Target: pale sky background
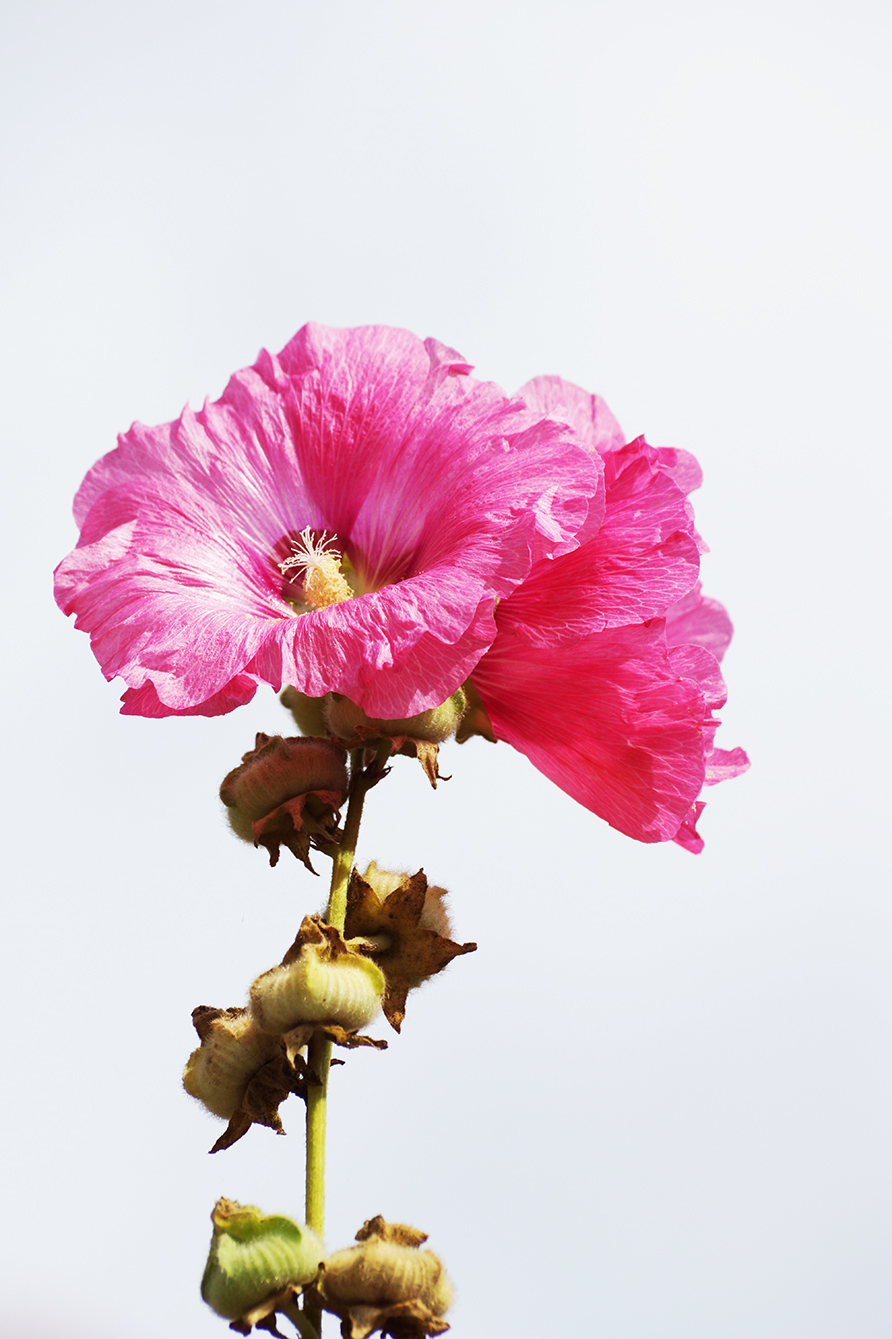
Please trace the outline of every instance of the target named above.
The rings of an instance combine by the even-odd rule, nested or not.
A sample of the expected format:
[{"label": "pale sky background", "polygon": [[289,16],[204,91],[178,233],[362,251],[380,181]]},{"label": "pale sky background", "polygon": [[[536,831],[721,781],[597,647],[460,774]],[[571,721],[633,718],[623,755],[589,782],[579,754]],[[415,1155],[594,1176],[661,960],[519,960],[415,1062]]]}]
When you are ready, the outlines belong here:
[{"label": "pale sky background", "polygon": [[449,746],[436,796],[408,761],[370,799],[360,858],[426,872],[451,890],[456,934],[481,946],[412,1000],[403,1034],[383,1056],[356,1053],[332,1079],[328,1243],[340,1247],[375,1212],[425,1228],[456,1281],[455,1339],[587,1335],[600,1339],[886,1339],[891,1331],[889,800],[886,790],[889,680],[890,11],[884,3],[521,2],[390,0],[19,3],[4,7],[2,55],[4,553],[7,891],[3,944],[6,1008],[0,1330],[5,1339],[209,1339],[229,1333],[197,1295],[218,1195],[301,1217],[303,1108],[294,1097],[283,1109],[287,1139],[258,1128],[229,1153],[206,1155],[220,1127],[180,1090],[194,1004],[240,1004],[253,977],[277,960],[326,890],[286,856],[276,870],[227,833],[215,791],[259,730],[288,732],[289,720],[269,689],[228,718],[155,721],[122,718],[87,646],[51,603],[51,570],[76,540],[69,503],[85,471],[135,418],[156,424],[213,395],[264,346],[277,351],[303,322],[396,324],[449,343],[510,391],[537,373],[558,373],[604,395],[629,434],[695,451],[705,470],[696,515],[709,544],[704,587],[729,605],[737,635],[724,665],[731,695],[718,742],[750,750],[752,772],[709,793],[703,855],[633,843],[578,807],[505,745]]}]

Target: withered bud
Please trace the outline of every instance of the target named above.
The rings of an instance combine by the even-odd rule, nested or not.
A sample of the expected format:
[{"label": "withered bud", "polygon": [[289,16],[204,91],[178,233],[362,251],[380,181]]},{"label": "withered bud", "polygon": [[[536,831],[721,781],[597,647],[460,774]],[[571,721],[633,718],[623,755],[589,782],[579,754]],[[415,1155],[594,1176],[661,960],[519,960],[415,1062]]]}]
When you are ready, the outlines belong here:
[{"label": "withered bud", "polygon": [[324,714],[328,729],[332,735],[345,740],[381,737],[401,738],[438,744],[451,737],[459,726],[466,707],[466,696],[460,688],[444,702],[436,707],[411,717],[388,720],[368,717],[362,708],[340,694],[330,693],[325,700]]},{"label": "withered bud", "polygon": [[293,1288],[299,1289],[315,1277],[323,1253],[322,1244],[310,1229],[282,1216],[265,1216],[255,1207],[220,1199],[211,1214],[214,1228],[208,1260],[201,1283],[201,1298],[219,1315],[228,1320],[245,1323],[233,1326],[247,1334],[251,1326],[275,1311],[278,1303],[290,1300]]},{"label": "withered bud", "polygon": [[324,713],[325,698],[313,698],[304,694],[292,686],[287,686],[280,695],[279,700],[291,713],[298,728],[304,736],[325,736],[327,731]]},{"label": "withered bud", "polygon": [[333,740],[313,738],[270,736],[258,732],[254,749],[243,755],[242,763],[228,774],[219,790],[232,829],[240,838],[270,849],[271,863],[276,864],[280,844],[288,845],[305,864],[311,837],[325,837],[335,826],[335,815],[343,801],[348,785],[345,750]]},{"label": "withered bud", "polygon": [[279,1038],[262,1031],[246,1008],[219,1010],[203,1007],[194,1011],[193,1019],[202,1043],[189,1057],[183,1077],[183,1084],[187,1092],[201,1102],[214,1115],[230,1120],[242,1102],[249,1082],[259,1069],[276,1054],[280,1045]]},{"label": "withered bud", "polygon": [[260,976],[250,989],[250,1010],[258,1025],[268,1032],[280,1034],[288,1032],[302,1023],[321,1022],[336,1024],[348,1031],[354,1031],[369,1024],[380,1011],[385,988],[385,978],[378,966],[367,957],[350,949],[338,932],[315,917],[307,916],[304,920],[294,944],[280,964]]},{"label": "withered bud", "polygon": [[385,1320],[384,1310],[399,1304],[415,1303],[419,1320],[426,1311],[432,1319],[442,1317],[453,1301],[453,1289],[440,1259],[430,1250],[420,1250],[427,1235],[403,1224],[388,1224],[379,1216],[367,1222],[357,1234],[358,1245],[334,1253],[323,1260],[318,1288],[325,1301],[340,1310],[362,1307],[382,1308],[381,1321]]}]

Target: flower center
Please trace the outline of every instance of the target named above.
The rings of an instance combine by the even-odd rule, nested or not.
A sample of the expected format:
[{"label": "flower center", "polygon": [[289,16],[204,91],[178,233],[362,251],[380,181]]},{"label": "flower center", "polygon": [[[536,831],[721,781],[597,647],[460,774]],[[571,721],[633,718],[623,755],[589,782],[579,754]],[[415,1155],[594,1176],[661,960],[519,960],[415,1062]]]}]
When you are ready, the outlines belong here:
[{"label": "flower center", "polygon": [[314,539],[311,529],[307,526],[292,544],[293,553],[277,566],[282,574],[290,580],[294,579],[289,573],[303,571],[304,599],[314,609],[322,609],[354,597],[354,592],[342,571],[343,556],[333,547],[334,539],[324,532],[319,540]]}]

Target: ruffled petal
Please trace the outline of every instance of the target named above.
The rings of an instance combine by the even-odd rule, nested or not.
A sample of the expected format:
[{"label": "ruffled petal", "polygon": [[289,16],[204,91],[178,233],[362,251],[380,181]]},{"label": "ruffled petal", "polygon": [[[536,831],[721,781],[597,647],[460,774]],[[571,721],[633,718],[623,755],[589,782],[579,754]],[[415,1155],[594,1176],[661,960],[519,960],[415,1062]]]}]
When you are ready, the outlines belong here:
[{"label": "ruffled petal", "polygon": [[176,710],[162,703],[153,684],[147,681],[140,689],[128,689],[122,696],[121,714],[155,718],[162,718],[174,715],[199,715],[208,717],[226,714],[251,700],[256,693],[258,685],[256,679],[246,676],[237,676],[226,685],[225,689],[195,706]]},{"label": "ruffled petal", "polygon": [[697,831],[697,823],[705,807],[704,801],[696,801],[692,806],[684,821],[673,838],[675,842],[693,854],[701,854],[705,844],[703,839]]},{"label": "ruffled petal", "polygon": [[733,626],[725,608],[720,602],[703,596],[699,580],[690,592],[675,603],[669,610],[666,616],[668,641],[671,645],[696,644],[711,652],[720,663],[730,642],[733,631]]},{"label": "ruffled petal", "polygon": [[532,379],[521,388],[519,394],[529,406],[570,424],[587,447],[601,454],[623,448],[625,437],[617,420],[603,399],[560,377],[543,375]]},{"label": "ruffled petal", "polygon": [[605,515],[599,532],[571,555],[537,564],[529,578],[500,605],[499,626],[538,645],[561,642],[611,627],[621,627],[664,615],[695,584],[699,567],[699,555],[690,503],[662,467],[661,455],[640,438],[605,457]]},{"label": "ruffled petal", "polygon": [[709,721],[709,709],[699,683],[677,672],[668,657],[663,621],[657,619],[643,626],[610,630],[554,651],[535,646],[502,632],[471,678],[486,708],[497,737],[513,745],[569,795],[627,835],[646,842],[674,839],[703,784],[705,769],[704,728]]},{"label": "ruffled petal", "polygon": [[[56,599],[90,636],[104,673],[128,683],[127,712],[217,712],[242,699],[248,681],[289,682],[309,693],[341,690],[377,716],[397,716],[439,704],[467,675],[494,636],[493,605],[517,586],[538,560],[572,551],[603,515],[603,466],[579,444],[570,428],[467,376],[469,365],[447,347],[384,326],[342,331],[307,325],[277,358],[267,353],[231,379],[221,399],[155,429],[136,424],[88,474],[75,502],[82,533],[79,547],[57,568]],[[329,608],[297,614],[294,588],[278,567],[306,527],[328,532],[352,566],[360,596]]]}]

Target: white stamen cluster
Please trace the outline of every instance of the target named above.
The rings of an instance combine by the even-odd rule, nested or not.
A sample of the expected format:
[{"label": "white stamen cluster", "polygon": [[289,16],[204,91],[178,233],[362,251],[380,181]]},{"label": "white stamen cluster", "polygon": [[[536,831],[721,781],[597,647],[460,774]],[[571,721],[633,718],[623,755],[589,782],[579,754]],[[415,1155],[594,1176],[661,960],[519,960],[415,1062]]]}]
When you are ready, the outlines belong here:
[{"label": "white stamen cluster", "polygon": [[291,572],[304,571],[303,584],[305,601],[315,609],[322,609],[351,598],[355,594],[341,571],[342,555],[334,546],[335,537],[323,532],[320,539],[316,540],[310,527],[306,527],[292,544],[293,554],[277,565],[283,576],[288,577]]}]

